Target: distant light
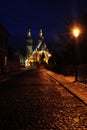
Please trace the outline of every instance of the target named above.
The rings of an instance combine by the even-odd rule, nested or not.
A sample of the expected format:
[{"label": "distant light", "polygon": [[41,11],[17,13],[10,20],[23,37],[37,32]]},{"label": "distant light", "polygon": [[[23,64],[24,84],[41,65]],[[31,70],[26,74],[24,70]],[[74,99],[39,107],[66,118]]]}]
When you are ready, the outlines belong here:
[{"label": "distant light", "polygon": [[5,55],[5,65],[7,65],[7,57]]},{"label": "distant light", "polygon": [[48,57],[51,57],[51,54],[49,52]]}]

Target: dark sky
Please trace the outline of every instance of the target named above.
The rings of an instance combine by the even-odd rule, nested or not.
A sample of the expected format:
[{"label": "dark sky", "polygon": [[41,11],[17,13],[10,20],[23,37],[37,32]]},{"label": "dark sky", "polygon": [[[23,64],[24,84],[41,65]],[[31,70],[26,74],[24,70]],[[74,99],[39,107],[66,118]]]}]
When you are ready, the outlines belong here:
[{"label": "dark sky", "polygon": [[45,41],[46,42],[53,40],[55,41],[56,40],[58,35],[64,32],[64,23],[67,19],[69,17],[73,17],[73,16],[77,17],[77,16],[82,14],[87,13],[87,0],[2,0],[0,3],[0,24],[1,24],[7,29],[10,34],[9,43],[14,47],[18,49],[19,48],[24,47],[26,40],[26,35],[28,30],[28,26],[30,26],[31,27],[32,37],[38,40],[38,38],[40,26],[44,27],[43,28],[44,33]]}]

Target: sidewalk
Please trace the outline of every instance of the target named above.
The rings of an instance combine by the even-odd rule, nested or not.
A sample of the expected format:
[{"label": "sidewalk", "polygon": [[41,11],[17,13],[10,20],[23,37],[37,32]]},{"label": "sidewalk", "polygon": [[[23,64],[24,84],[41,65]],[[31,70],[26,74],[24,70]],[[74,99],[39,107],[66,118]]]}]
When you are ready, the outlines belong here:
[{"label": "sidewalk", "polygon": [[64,87],[69,90],[69,91],[75,95],[87,105],[87,85],[80,82],[74,82],[75,78],[74,76],[66,76],[54,73],[54,72],[46,70],[47,73],[55,79]]}]

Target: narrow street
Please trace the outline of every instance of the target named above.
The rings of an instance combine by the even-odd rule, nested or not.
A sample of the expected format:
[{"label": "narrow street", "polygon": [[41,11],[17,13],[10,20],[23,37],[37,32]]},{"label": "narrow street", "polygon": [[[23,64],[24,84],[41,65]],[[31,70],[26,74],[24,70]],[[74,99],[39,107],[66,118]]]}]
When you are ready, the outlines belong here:
[{"label": "narrow street", "polygon": [[46,73],[44,69],[39,69],[41,70],[29,70],[22,73],[16,76],[11,77],[11,79],[6,82],[0,84],[0,130],[87,130],[87,106],[84,105],[80,100],[70,93],[64,88],[58,84],[58,82],[53,79]]}]

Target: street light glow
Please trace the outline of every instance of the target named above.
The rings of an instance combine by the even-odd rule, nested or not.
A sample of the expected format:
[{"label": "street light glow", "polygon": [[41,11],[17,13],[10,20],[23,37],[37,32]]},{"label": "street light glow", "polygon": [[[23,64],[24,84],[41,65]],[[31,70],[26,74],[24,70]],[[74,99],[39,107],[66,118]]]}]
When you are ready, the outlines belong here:
[{"label": "street light glow", "polygon": [[78,37],[80,33],[80,29],[78,28],[74,28],[73,31],[73,35],[77,38]]}]

